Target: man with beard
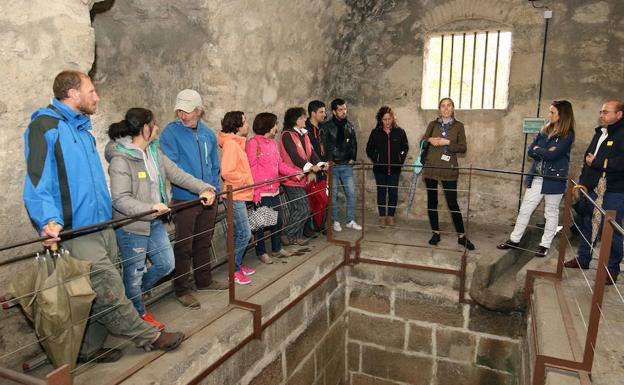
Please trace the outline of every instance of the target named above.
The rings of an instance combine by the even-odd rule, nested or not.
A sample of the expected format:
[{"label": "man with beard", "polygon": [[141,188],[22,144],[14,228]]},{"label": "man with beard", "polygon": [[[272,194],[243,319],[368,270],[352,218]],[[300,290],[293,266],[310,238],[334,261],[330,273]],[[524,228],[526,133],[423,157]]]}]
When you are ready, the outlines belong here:
[{"label": "man with beard", "polygon": [[122,354],[119,349],[106,349],[103,345],[109,333],[129,338],[139,347],[169,350],[178,347],[185,336],[181,333],[159,332],[153,325],[141,319],[131,302],[126,298],[121,277],[115,265],[118,261],[117,245],[113,229],[109,227],[83,232],[62,240],[58,236],[61,231],[87,226],[111,220],[112,214],[112,204],[101,163],[91,131],[90,115],[96,112],[99,99],[92,81],[86,74],[76,71],[63,71],[56,76],[53,85],[54,99],[50,105],[35,112],[25,133],[25,153],[27,164],[27,171],[23,194],[23,199],[31,219],[42,235],[52,237],[44,242],[45,247],[57,242],[75,258],[92,262],[90,278],[92,287],[96,294],[79,355],[79,362],[112,362],[118,360]]},{"label": "man with beard", "polygon": [[[219,175],[220,169],[216,135],[202,120],[204,109],[200,94],[196,90],[184,89],[178,93],[174,109],[177,119],[167,125],[160,138],[160,146],[163,153],[180,168],[195,177],[215,187],[218,194],[221,185]],[[212,279],[211,271],[210,250],[218,205],[204,206],[198,204],[176,212],[174,219],[176,231],[176,241],[174,247],[175,261],[174,288],[177,299],[186,307],[192,309],[200,309],[200,303],[192,293],[190,276],[192,265],[196,288],[200,291],[227,290],[227,284]],[[174,204],[191,200],[198,199],[198,195],[172,183],[172,199]]]},{"label": "man with beard", "polygon": [[343,231],[338,216],[338,208],[336,204],[337,193],[339,185],[343,185],[346,197],[347,205],[346,209],[347,213],[346,223],[346,227],[355,230],[362,230],[361,226],[355,222],[354,214],[355,198],[355,188],[353,178],[353,164],[356,160],[357,154],[357,145],[355,128],[347,118],[347,107],[346,102],[342,99],[338,98],[331,101],[332,117],[333,118],[321,125],[324,134],[327,160],[334,163],[333,169],[332,190],[332,209],[333,231],[338,232]]}]

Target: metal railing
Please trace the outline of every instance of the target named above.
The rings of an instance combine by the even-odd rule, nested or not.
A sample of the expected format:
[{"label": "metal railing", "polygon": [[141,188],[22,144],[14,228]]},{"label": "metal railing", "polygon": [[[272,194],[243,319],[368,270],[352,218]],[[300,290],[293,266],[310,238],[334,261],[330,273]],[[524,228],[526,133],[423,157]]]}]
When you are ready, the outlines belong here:
[{"label": "metal railing", "polygon": [[[186,334],[188,338],[210,325],[235,308],[241,308],[252,312],[253,332],[226,352],[216,361],[196,376],[190,383],[198,383],[249,342],[262,336],[263,331],[303,299],[309,293],[346,265],[369,264],[425,271],[455,276],[459,279],[458,299],[460,303],[473,303],[466,296],[466,273],[468,250],[464,247],[459,260],[459,268],[453,269],[442,267],[365,258],[361,256],[362,242],[366,240],[366,188],[360,189],[362,231],[353,244],[349,241],[336,239],[329,219],[332,211],[333,191],[333,175],[331,166],[327,174],[328,198],[326,229],[328,241],[342,247],[344,252],[342,261],[304,291],[268,320],[262,321],[262,306],[249,301],[249,298],[273,284],[304,263],[304,259],[243,298],[238,298],[234,281],[234,266],[235,262],[233,193],[267,183],[281,181],[293,175],[286,176],[236,189],[229,186],[218,195],[226,199],[226,212],[229,286],[228,291],[228,305]],[[613,231],[622,232],[622,228],[615,221],[615,213],[598,208],[605,216],[605,225],[602,231],[600,252],[596,282],[593,288],[592,304],[584,351],[581,359],[574,361],[537,354],[535,364],[534,385],[543,384],[546,368],[556,368],[584,373],[591,372],[601,314],[601,307],[607,273],[606,267]],[[560,241],[556,272],[527,271],[525,293],[529,299],[535,278],[547,278],[561,281],[566,248],[569,241],[570,214],[574,189],[572,179],[565,193],[563,223],[563,231]],[[0,377],[15,379],[25,384],[46,384],[65,385],[71,383],[71,373],[68,368],[61,368],[51,373],[46,381],[9,370],[0,368]],[[520,172],[471,167],[457,168],[468,172],[468,179],[465,233],[468,237],[470,230],[470,217],[473,177],[476,172],[516,175],[528,175]],[[118,225],[154,213],[154,210],[131,217],[118,219],[78,229],[68,230],[61,233],[61,237],[73,235],[80,231],[100,229],[107,226]],[[151,352],[138,364],[114,378],[111,383],[118,384],[161,356],[165,352]],[[353,165],[360,170],[362,183],[366,182],[366,176],[373,163],[357,163]],[[0,251],[42,241],[47,237],[33,239],[0,247]],[[567,305],[560,301],[562,312],[569,315],[565,319],[567,329],[574,328],[569,313],[565,311]],[[197,200],[171,206],[172,210],[176,210],[201,203]],[[0,266],[26,258],[23,257],[0,262]],[[580,190],[590,202],[595,203],[584,190]],[[57,373],[66,373],[65,378]],[[412,166],[401,166],[410,170]]]}]

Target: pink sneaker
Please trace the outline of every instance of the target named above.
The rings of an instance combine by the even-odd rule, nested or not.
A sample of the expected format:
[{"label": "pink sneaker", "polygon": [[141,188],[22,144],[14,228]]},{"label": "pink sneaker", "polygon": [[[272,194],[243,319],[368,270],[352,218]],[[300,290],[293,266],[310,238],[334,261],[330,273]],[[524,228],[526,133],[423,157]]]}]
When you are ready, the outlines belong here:
[{"label": "pink sneaker", "polygon": [[255,272],[255,270],[251,268],[247,267],[243,265],[240,266],[240,271],[246,276],[250,276],[254,274]]},{"label": "pink sneaker", "polygon": [[244,275],[241,271],[237,272],[234,272],[234,277],[235,283],[242,285],[246,285],[252,282],[251,281],[251,280]]}]

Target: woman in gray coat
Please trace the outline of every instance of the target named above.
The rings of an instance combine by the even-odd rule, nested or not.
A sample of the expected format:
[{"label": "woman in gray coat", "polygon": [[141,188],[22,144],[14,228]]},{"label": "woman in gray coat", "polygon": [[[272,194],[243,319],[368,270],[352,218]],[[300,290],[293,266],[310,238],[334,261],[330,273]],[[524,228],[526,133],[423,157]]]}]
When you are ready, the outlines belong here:
[{"label": "woman in gray coat", "polygon": [[[111,140],[106,147],[105,155],[108,162],[114,218],[134,215],[152,210],[157,212],[127,223],[116,229],[116,234],[123,266],[123,280],[127,297],[132,301],[140,316],[160,329],[164,329],[164,324],[157,321],[147,312],[141,295],[153,287],[157,281],[171,272],[174,266],[174,255],[162,217],[170,211],[167,204],[169,200],[165,187],[165,179],[200,195],[203,205],[210,205],[214,203],[215,189],[210,185],[194,177],[180,169],[159,150],[157,140],[159,129],[150,110],[142,108],[132,108],[127,111],[124,120],[109,126],[108,134]],[[148,255],[152,265],[146,270],[145,262]]]}]

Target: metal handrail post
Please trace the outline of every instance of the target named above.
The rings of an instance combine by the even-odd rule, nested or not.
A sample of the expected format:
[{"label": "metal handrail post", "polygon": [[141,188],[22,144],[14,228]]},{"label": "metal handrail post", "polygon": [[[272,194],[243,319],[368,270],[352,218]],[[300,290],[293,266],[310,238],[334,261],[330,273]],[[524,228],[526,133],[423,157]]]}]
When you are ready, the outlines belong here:
[{"label": "metal handrail post", "polygon": [[226,190],[227,191],[226,198],[226,212],[227,234],[227,240],[229,256],[229,303],[232,304],[235,300],[236,295],[235,292],[235,283],[234,279],[235,263],[234,237],[233,200],[232,185],[227,185]]},{"label": "metal handrail post", "polygon": [[565,259],[567,244],[569,238],[570,230],[570,224],[571,216],[570,212],[572,208],[572,200],[574,189],[573,183],[568,180],[568,185],[565,194],[564,199],[564,203],[563,224],[562,233],[559,242],[559,252],[556,271],[557,276],[560,280],[562,278],[563,270],[563,266]]},{"label": "metal handrail post", "polygon": [[592,298],[591,307],[584,350],[583,363],[588,366],[588,371],[591,371],[594,356],[598,330],[600,321],[601,309],[605,288],[605,283],[607,278],[608,264],[613,238],[613,228],[609,221],[615,219],[616,215],[616,210],[607,210],[604,219],[604,223],[601,235],[601,244],[597,270],[595,280]]}]

